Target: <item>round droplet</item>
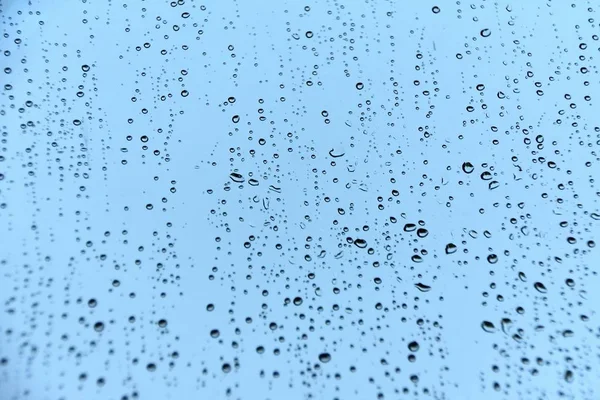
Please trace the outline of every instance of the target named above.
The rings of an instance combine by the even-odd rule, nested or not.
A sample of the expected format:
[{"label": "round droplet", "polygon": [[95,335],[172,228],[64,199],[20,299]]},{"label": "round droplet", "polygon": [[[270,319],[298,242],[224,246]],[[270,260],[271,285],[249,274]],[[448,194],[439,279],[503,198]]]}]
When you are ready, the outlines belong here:
[{"label": "round droplet", "polygon": [[93,298],[88,301],[88,306],[91,308],[93,308],[97,306],[97,301]]},{"label": "round droplet", "polygon": [[483,91],[485,89],[485,85],[481,84],[478,84],[476,87],[477,90],[479,91]]},{"label": "round droplet", "polygon": [[214,329],[210,331],[210,336],[213,338],[218,338],[220,335],[220,333],[218,329]]},{"label": "round droplet", "polygon": [[428,230],[424,228],[419,228],[417,231],[417,236],[420,238],[425,238],[428,234]]},{"label": "round droplet", "polygon": [[413,341],[408,344],[408,349],[412,352],[416,352],[418,351],[420,347],[418,343],[419,342]]},{"label": "round droplet", "polygon": [[495,254],[491,254],[487,256],[487,259],[490,264],[494,264],[498,262],[498,256]]},{"label": "round droplet", "polygon": [[97,332],[102,332],[104,329],[104,323],[102,322],[96,322],[94,325],[94,330]]},{"label": "round droplet", "polygon": [[492,174],[488,171],[484,171],[480,176],[482,180],[491,180],[492,178]]},{"label": "round droplet", "polygon": [[474,171],[474,167],[472,163],[468,162],[464,162],[462,165],[462,171],[468,174],[472,173]]},{"label": "round droplet", "polygon": [[167,320],[163,319],[162,319],[158,321],[158,325],[160,328],[164,328],[166,327],[168,323],[167,324]]},{"label": "round droplet", "polygon": [[356,82],[356,89],[361,90],[364,88],[364,84],[362,82],[358,82],[357,84]]},{"label": "round droplet", "polygon": [[232,369],[230,364],[228,363],[224,363],[222,366],[222,370],[224,373],[228,373],[231,372]]},{"label": "round droplet", "polygon": [[240,120],[240,116],[238,115],[234,115],[232,118],[232,122],[234,123],[238,123]]},{"label": "round droplet", "polygon": [[432,6],[432,11],[435,15],[436,14],[440,13],[441,9],[440,11],[440,7],[436,6],[434,6],[433,8]]},{"label": "round droplet", "polygon": [[567,383],[572,383],[573,381],[574,375],[572,371],[571,370],[567,370],[565,373],[564,378]]},{"label": "round droplet", "polygon": [[153,363],[149,363],[148,365],[147,363],[146,369],[150,372],[154,372],[156,369],[156,365]]},{"label": "round droplet", "polygon": [[480,35],[483,37],[487,37],[486,38],[490,36],[491,35],[491,31],[490,30],[486,28],[487,29],[484,29],[480,31]]},{"label": "round droplet", "polygon": [[567,278],[565,282],[568,287],[574,287],[575,285],[575,281],[571,278]]},{"label": "round droplet", "polygon": [[320,353],[318,357],[320,362],[324,363],[328,363],[331,359],[331,355],[328,353]]},{"label": "round droplet", "polygon": [[297,306],[300,306],[303,302],[302,298],[300,297],[295,297],[293,300],[293,304]]}]

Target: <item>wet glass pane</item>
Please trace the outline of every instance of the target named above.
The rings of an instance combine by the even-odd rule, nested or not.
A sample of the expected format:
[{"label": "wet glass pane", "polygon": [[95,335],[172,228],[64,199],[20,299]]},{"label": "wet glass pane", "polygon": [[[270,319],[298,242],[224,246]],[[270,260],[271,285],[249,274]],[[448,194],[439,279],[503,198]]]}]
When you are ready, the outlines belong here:
[{"label": "wet glass pane", "polygon": [[0,399],[449,399],[597,399],[600,395],[599,259],[596,246],[600,225],[598,84],[599,34],[595,2],[527,1],[520,2],[340,1],[33,1],[0,1]]}]

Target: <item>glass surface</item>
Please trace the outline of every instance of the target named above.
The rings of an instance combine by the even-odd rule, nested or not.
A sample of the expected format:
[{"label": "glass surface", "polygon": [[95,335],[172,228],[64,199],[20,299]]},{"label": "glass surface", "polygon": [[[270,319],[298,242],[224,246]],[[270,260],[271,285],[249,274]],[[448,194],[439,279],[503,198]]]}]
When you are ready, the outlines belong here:
[{"label": "glass surface", "polygon": [[587,1],[456,2],[352,1],[29,1],[0,1],[0,399],[524,399],[600,399],[600,345],[598,261],[600,146],[597,2]]}]

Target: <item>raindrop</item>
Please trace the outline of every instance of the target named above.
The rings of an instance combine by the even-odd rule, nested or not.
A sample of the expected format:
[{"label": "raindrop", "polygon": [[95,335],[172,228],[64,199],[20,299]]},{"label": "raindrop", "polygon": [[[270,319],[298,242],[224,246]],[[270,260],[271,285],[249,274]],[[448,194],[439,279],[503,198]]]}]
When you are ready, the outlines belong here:
[{"label": "raindrop", "polygon": [[94,325],[94,330],[97,332],[102,332],[104,329],[104,323],[102,322],[96,322]]},{"label": "raindrop", "polygon": [[367,241],[363,239],[355,239],[354,242],[355,245],[360,248],[366,248],[367,244]]},{"label": "raindrop", "polygon": [[318,357],[320,362],[324,363],[328,363],[331,359],[331,355],[328,353],[320,353]]},{"label": "raindrop", "polygon": [[404,230],[406,232],[412,232],[416,230],[416,225],[412,223],[407,223],[406,225],[405,223]]},{"label": "raindrop", "polygon": [[462,165],[462,171],[468,174],[472,173],[474,171],[474,167],[472,163],[468,162],[464,162]]},{"label": "raindrop", "polygon": [[418,343],[419,342],[413,341],[408,344],[408,349],[412,352],[416,352],[418,351],[420,347]]},{"label": "raindrop", "polygon": [[457,247],[456,245],[452,243],[449,243],[445,246],[445,250],[446,254],[453,254],[457,251]]},{"label": "raindrop", "polygon": [[540,282],[536,282],[534,283],[534,287],[538,292],[542,293],[546,293],[547,291],[547,287],[546,289],[545,285]]},{"label": "raindrop", "polygon": [[242,183],[246,180],[245,179],[241,174],[237,173],[233,172],[235,173],[231,173],[230,176],[231,180],[237,183]]},{"label": "raindrop", "polygon": [[496,329],[493,323],[489,321],[483,321],[481,324],[482,329],[486,332],[489,333],[493,333],[497,330]]},{"label": "raindrop", "polygon": [[334,158],[336,158],[344,156],[346,154],[343,152],[339,152],[334,150],[336,149],[332,149],[329,151],[329,155]]},{"label": "raindrop", "polygon": [[431,286],[426,285],[422,283],[416,283],[415,286],[419,291],[423,292],[427,292],[431,290]]}]

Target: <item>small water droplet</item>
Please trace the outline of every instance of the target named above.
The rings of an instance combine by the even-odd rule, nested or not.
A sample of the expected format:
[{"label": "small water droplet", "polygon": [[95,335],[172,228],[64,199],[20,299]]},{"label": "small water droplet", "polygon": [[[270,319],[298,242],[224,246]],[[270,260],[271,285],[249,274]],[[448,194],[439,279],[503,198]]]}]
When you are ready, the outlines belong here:
[{"label": "small water droplet", "polygon": [[432,289],[431,286],[426,285],[422,283],[416,283],[415,286],[419,291],[423,292],[427,292],[431,290]]},{"label": "small water droplet", "polygon": [[542,293],[546,293],[547,291],[547,287],[546,289],[545,285],[540,282],[536,282],[534,283],[534,287],[538,292]]},{"label": "small water droplet", "polygon": [[496,329],[493,323],[489,321],[483,321],[481,324],[482,329],[486,332],[489,333],[493,333],[497,330]]}]

